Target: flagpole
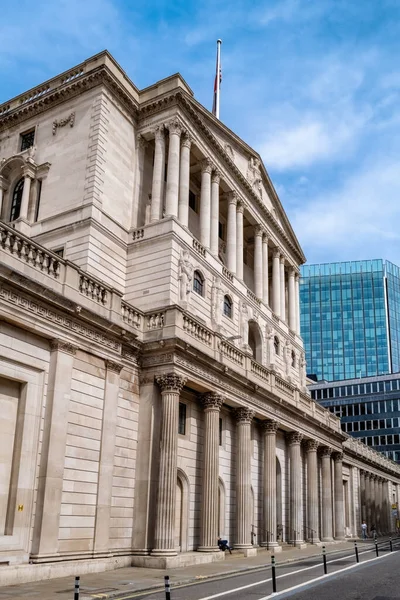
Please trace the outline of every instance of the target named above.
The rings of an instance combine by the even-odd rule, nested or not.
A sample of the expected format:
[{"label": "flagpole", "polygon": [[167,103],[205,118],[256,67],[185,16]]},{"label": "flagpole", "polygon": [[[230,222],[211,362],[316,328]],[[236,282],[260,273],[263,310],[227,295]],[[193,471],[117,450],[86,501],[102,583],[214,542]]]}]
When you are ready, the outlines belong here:
[{"label": "flagpole", "polygon": [[218,38],[217,43],[217,68],[216,75],[217,79],[216,96],[215,115],[219,120],[220,110],[220,85],[221,63],[221,48],[222,40]]}]

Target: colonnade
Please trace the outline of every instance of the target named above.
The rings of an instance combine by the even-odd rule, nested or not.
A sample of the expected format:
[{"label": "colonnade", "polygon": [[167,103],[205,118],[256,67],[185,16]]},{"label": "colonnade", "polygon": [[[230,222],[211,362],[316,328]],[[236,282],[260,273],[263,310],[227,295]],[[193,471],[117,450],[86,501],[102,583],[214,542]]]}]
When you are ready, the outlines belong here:
[{"label": "colonnade", "polygon": [[[166,125],[159,125],[155,131],[155,148],[151,199],[150,222],[156,222],[162,218],[165,171],[165,164],[167,164],[165,200],[165,217],[175,217],[187,228],[189,223],[190,155],[193,140],[178,121],[174,120]],[[275,247],[261,224],[254,224],[254,291],[256,296],[272,308],[273,312],[283,320],[287,320],[291,330],[299,333],[299,272],[279,248]],[[199,223],[199,242],[217,258],[219,253],[219,222],[221,174],[208,157],[201,161],[201,181]],[[234,190],[222,195],[227,202],[226,263],[227,269],[242,281],[244,276],[244,218],[245,204]],[[272,294],[270,299],[269,280],[269,264],[272,252]],[[165,126],[169,132],[168,160],[166,162],[166,147]]]},{"label": "colonnade", "polygon": [[[316,440],[304,439],[301,433],[293,431],[287,433],[290,469],[289,476],[289,531],[285,533],[286,540],[301,546],[305,539],[318,541],[320,529],[322,541],[333,541],[332,523],[335,527],[335,539],[344,539],[344,514],[342,466],[343,456],[341,452],[333,452],[335,495],[332,503],[332,476],[331,463],[332,449],[324,446],[320,448]],[[156,377],[156,382],[161,387],[162,406],[158,490],[155,526],[155,542],[152,554],[156,556],[170,556],[176,554],[175,543],[175,516],[177,468],[178,410],[180,393],[187,380],[179,374],[168,373]],[[220,393],[211,391],[201,395],[205,418],[200,536],[199,551],[216,551],[218,523],[219,447],[219,418],[224,399]],[[252,509],[251,492],[251,427],[255,411],[242,406],[234,411],[237,427],[236,490],[236,529],[235,548],[251,548]],[[262,422],[264,446],[263,453],[263,507],[264,525],[261,544],[278,545],[277,535],[276,436],[280,425],[278,421],[267,419]],[[304,443],[307,465],[307,526],[303,525],[303,507],[301,453],[301,443]],[[317,450],[321,453],[322,492],[321,513],[321,528],[319,522],[318,463]]]},{"label": "colonnade", "polygon": [[361,513],[362,520],[366,522],[369,532],[374,525],[378,534],[389,533],[392,529],[392,525],[390,521],[390,514],[388,480],[366,471],[360,470],[360,477],[361,505]]}]

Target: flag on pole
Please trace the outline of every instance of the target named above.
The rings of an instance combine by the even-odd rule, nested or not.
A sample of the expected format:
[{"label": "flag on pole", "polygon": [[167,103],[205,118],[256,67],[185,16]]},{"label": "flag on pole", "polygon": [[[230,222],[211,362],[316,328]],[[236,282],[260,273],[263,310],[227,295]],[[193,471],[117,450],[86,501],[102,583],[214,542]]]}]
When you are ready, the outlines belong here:
[{"label": "flag on pole", "polygon": [[220,53],[220,49],[222,41],[219,39],[217,42],[217,52],[216,67],[216,71],[214,85],[213,105],[212,112],[219,119],[219,109],[220,91],[220,87],[222,80],[222,74]]}]

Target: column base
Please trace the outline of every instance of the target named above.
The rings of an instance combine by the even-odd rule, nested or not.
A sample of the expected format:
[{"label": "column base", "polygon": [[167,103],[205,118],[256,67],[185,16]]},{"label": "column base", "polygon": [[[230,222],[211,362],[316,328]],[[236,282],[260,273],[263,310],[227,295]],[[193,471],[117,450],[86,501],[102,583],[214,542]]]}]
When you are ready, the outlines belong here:
[{"label": "column base", "polygon": [[343,535],[344,536],[335,536],[334,539],[336,541],[345,541],[346,539],[347,538]]},{"label": "column base", "polygon": [[323,542],[332,542],[334,541],[333,537],[322,537],[321,540]]},{"label": "column base", "polygon": [[200,546],[197,548],[197,552],[219,552],[220,550],[218,546]]},{"label": "column base", "polygon": [[269,542],[267,545],[267,542],[261,542],[260,546],[262,547],[260,548],[266,549],[274,553],[277,553],[282,551],[282,547],[280,546],[278,542]]},{"label": "column base", "polygon": [[151,556],[158,557],[168,557],[177,556],[178,552],[174,549],[153,549],[151,552]]},{"label": "column base", "polygon": [[242,550],[254,548],[255,547],[251,544],[234,544],[234,549],[237,550]]}]

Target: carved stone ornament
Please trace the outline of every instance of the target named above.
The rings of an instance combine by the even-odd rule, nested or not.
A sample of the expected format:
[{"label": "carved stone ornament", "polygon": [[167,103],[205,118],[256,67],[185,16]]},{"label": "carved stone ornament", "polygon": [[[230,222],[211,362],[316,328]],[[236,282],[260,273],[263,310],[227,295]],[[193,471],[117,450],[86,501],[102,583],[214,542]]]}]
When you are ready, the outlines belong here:
[{"label": "carved stone ornament", "polygon": [[237,212],[242,214],[244,213],[245,205],[243,201],[242,200],[238,200],[237,203],[237,209],[236,207]]},{"label": "carved stone ornament", "polygon": [[205,410],[214,410],[219,411],[224,403],[224,398],[221,393],[215,392],[207,392],[201,396],[201,401]]},{"label": "carved stone ornament", "polygon": [[178,374],[172,373],[167,373],[165,374],[159,375],[155,377],[155,381],[160,387],[163,392],[175,392],[180,393],[185,384],[187,380],[186,378]]},{"label": "carved stone ornament", "polygon": [[143,149],[147,147],[148,143],[144,137],[140,134],[138,134],[136,138],[138,148]]},{"label": "carved stone ornament", "polygon": [[78,349],[77,347],[70,343],[57,339],[53,339],[50,344],[51,348],[52,351],[56,351],[56,350],[64,352],[72,355],[75,356]]},{"label": "carved stone ornament", "polygon": [[268,419],[262,422],[262,427],[265,433],[268,434],[276,434],[279,428],[280,422]]},{"label": "carved stone ornament", "polygon": [[231,160],[234,161],[235,157],[235,155],[234,151],[232,147],[229,143],[225,143],[224,148],[225,151]]},{"label": "carved stone ornament", "polygon": [[238,424],[242,423],[251,424],[253,418],[255,414],[253,410],[246,407],[242,407],[235,409],[234,413],[236,420]]},{"label": "carved stone ornament", "polygon": [[186,251],[182,251],[181,256],[179,260],[178,271],[178,278],[180,283],[179,290],[179,300],[185,302],[189,302],[192,289],[192,283],[194,267],[193,266],[190,259],[190,254]]},{"label": "carved stone ornament", "polygon": [[220,183],[221,173],[216,169],[214,169],[212,173],[211,182],[214,183],[218,184]]},{"label": "carved stone ornament", "polygon": [[123,365],[119,363],[109,360],[105,360],[107,371],[109,371],[119,374],[123,367]]},{"label": "carved stone ornament", "polygon": [[315,452],[317,451],[319,446],[319,442],[317,440],[309,439],[307,440],[306,440],[304,445],[307,452]]},{"label": "carved stone ornament", "polygon": [[286,434],[287,440],[289,445],[295,445],[300,444],[303,438],[303,434],[297,431],[291,431]]},{"label": "carved stone ornament", "polygon": [[332,454],[333,449],[327,446],[322,446],[320,449],[320,453],[321,457],[330,457]]},{"label": "carved stone ornament", "polygon": [[182,132],[182,127],[181,123],[177,120],[175,119],[167,124],[167,125],[170,135],[174,135],[173,134],[180,136]]},{"label": "carved stone ornament", "polygon": [[343,453],[341,452],[335,452],[333,455],[334,462],[342,462],[343,460]]},{"label": "carved stone ornament", "polygon": [[205,158],[205,159],[201,161],[201,169],[202,173],[207,173],[211,174],[213,168],[213,164],[212,162],[209,158]]},{"label": "carved stone ornament", "polygon": [[254,157],[250,157],[249,159],[247,173],[247,179],[254,191],[257,195],[262,196],[262,180],[260,166],[260,162],[258,158]]},{"label": "carved stone ornament", "polygon": [[193,142],[192,136],[191,136],[186,132],[182,138],[181,141],[181,146],[189,149],[191,148],[192,140]]},{"label": "carved stone ornament", "polygon": [[63,119],[58,120],[54,120],[52,126],[52,131],[53,135],[56,135],[57,129],[66,126],[68,123],[72,129],[73,125],[74,127],[75,119],[75,112],[72,112],[69,116]]},{"label": "carved stone ornament", "polygon": [[155,128],[154,133],[155,138],[156,142],[164,142],[165,140],[165,134],[164,125],[160,125]]},{"label": "carved stone ornament", "polygon": [[238,197],[237,193],[235,191],[231,191],[226,194],[226,195],[228,202],[228,204],[232,204],[236,206],[237,205]]}]

